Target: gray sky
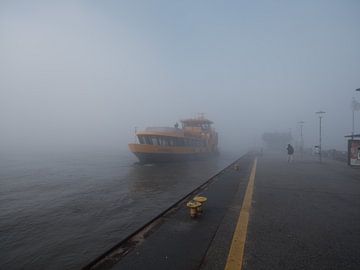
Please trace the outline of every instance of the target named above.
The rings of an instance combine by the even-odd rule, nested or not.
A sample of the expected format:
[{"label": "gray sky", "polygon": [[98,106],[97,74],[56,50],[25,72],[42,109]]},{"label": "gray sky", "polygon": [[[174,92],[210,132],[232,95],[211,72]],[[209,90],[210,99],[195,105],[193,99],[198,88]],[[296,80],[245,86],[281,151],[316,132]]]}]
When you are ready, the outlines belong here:
[{"label": "gray sky", "polygon": [[[327,112],[324,119],[324,148],[345,149],[344,135],[351,133],[351,98],[357,95],[360,101],[360,93],[354,93],[360,85],[360,1],[29,1],[23,1],[0,1],[0,147],[71,147],[81,145],[125,145],[131,140],[134,127],[173,125],[179,118],[187,118],[202,112],[214,121],[224,147],[235,146],[240,148],[250,144],[259,143],[262,132],[292,130],[295,138],[299,132],[296,123],[301,120],[306,122],[304,127],[305,145],[317,144],[318,122],[315,112],[321,109]],[[357,115],[357,132],[360,132],[360,111]]]}]

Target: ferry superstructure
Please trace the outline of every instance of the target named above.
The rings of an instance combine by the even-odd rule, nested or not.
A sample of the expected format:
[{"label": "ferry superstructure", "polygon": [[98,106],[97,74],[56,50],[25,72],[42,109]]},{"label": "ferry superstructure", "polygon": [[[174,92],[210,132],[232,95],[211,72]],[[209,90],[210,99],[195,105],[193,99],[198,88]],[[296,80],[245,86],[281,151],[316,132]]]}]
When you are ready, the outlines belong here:
[{"label": "ferry superstructure", "polygon": [[213,122],[201,116],[199,117],[180,120],[181,126],[180,128],[176,123],[174,127],[149,127],[142,131],[136,132],[138,143],[133,143],[129,144],[129,148],[138,158],[143,163],[150,163],[185,160],[201,158],[214,155],[218,153],[218,135],[212,126]]}]

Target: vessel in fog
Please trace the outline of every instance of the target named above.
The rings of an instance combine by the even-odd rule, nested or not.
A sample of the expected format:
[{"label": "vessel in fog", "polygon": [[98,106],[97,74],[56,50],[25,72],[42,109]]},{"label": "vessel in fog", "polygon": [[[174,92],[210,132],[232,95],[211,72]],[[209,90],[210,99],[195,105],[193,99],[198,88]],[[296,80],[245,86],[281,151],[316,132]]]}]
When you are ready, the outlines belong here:
[{"label": "vessel in fog", "polygon": [[186,119],[180,121],[181,127],[176,123],[174,127],[149,127],[142,131],[136,132],[138,143],[133,143],[129,144],[129,148],[138,158],[143,163],[150,163],[187,160],[210,157],[218,154],[218,135],[212,126],[213,122],[207,119],[203,116]]}]

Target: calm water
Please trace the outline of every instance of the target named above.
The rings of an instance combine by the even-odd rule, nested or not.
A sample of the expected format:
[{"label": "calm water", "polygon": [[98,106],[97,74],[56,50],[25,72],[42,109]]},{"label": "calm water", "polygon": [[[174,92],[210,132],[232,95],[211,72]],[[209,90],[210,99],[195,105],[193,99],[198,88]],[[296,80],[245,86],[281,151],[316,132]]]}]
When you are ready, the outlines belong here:
[{"label": "calm water", "polygon": [[198,161],[190,163],[175,163],[152,165],[138,165],[135,158],[127,151],[114,151],[108,151],[65,153],[41,153],[29,155],[22,154],[2,156],[0,162],[0,269],[78,269],[108,249],[163,210],[240,156],[243,152],[235,154],[222,154],[217,160]]}]

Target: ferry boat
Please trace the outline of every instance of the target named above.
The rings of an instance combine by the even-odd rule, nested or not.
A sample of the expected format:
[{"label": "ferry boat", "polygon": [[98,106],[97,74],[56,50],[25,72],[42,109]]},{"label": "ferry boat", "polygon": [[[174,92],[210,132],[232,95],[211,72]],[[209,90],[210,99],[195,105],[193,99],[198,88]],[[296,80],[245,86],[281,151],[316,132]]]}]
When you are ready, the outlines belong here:
[{"label": "ferry boat", "polygon": [[177,122],[173,127],[148,127],[143,131],[135,132],[138,142],[129,144],[129,148],[137,157],[141,163],[151,163],[188,160],[208,157],[218,154],[218,135],[212,126],[213,122],[201,116],[180,121],[181,125],[180,128]]}]

